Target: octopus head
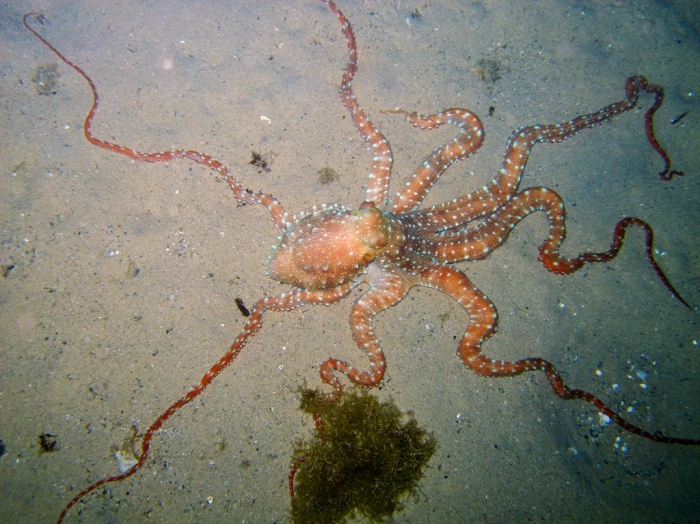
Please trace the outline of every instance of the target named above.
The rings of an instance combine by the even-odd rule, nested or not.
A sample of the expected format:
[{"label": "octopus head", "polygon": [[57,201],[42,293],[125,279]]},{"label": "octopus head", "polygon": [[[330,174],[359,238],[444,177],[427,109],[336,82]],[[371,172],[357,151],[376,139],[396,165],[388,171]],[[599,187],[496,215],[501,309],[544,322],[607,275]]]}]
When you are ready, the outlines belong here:
[{"label": "octopus head", "polygon": [[327,290],[356,278],[364,269],[388,243],[390,234],[387,219],[372,203],[363,203],[359,210],[352,210],[332,208],[305,217],[290,225],[269,259],[268,267],[269,275],[276,280],[307,290]]}]

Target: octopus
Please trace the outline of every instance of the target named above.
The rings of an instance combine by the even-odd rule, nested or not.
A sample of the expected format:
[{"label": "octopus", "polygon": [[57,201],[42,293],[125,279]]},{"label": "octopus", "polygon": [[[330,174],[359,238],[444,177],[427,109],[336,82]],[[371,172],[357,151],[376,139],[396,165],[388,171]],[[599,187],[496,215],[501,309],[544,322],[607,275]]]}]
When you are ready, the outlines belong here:
[{"label": "octopus", "polygon": [[663,101],[663,89],[639,75],[626,79],[624,100],[557,125],[530,125],[515,130],[508,141],[502,167],[489,184],[464,196],[425,209],[420,206],[434,184],[451,165],[476,153],[484,142],[484,129],[477,115],[465,109],[452,108],[430,116],[396,109],[383,112],[401,114],[416,128],[428,131],[448,124],[457,127],[457,137],[433,151],[395,194],[388,193],[393,161],[391,145],[363,111],[353,92],[352,83],[358,68],[358,53],[352,25],[332,0],[320,0],[336,15],[347,42],[349,60],[340,83],[340,96],[359,134],[370,145],[373,156],[364,201],[354,210],[339,204],[319,204],[290,215],[273,196],[245,189],[220,161],[194,150],[180,150],[146,153],[96,138],[90,129],[98,107],[98,92],[90,77],[39,34],[28,21],[44,22],[41,13],[24,14],[24,26],[66,64],[83,77],[91,87],[94,102],[84,121],[84,134],[90,143],[138,161],[154,163],[186,158],[216,171],[228,184],[239,204],[264,205],[282,234],[268,261],[268,276],[292,287],[289,291],[260,299],[251,310],[243,329],[227,351],[186,395],[173,403],[148,427],[141,441],[141,454],[136,463],[123,473],[96,481],[76,495],[65,507],[57,521],[62,522],[74,504],[100,486],[132,477],[146,462],[153,436],[171,416],[198,396],[224,371],[261,327],[265,311],[290,311],[309,304],[332,304],[340,301],[360,284],[369,288],[354,301],[349,318],[354,340],[370,361],[365,369],[361,369],[331,357],[320,366],[320,378],[333,388],[329,401],[342,391],[341,375],[356,385],[369,388],[381,384],[387,363],[372,323],[377,314],[401,301],[415,285],[439,290],[457,301],[468,314],[468,324],[456,350],[463,364],[482,377],[511,377],[527,372],[543,371],[556,394],[562,398],[586,400],[627,431],[657,442],[700,446],[700,440],[667,436],[647,431],[623,419],[591,393],[567,386],[551,362],[535,356],[515,361],[494,360],[482,353],[482,345],[497,332],[498,316],[495,306],[453,263],[484,259],[507,241],[510,232],[524,218],[536,212],[544,212],[550,231],[539,249],[539,259],[548,271],[570,275],[590,263],[607,262],[617,256],[629,227],[640,227],[646,234],[646,257],[664,285],[685,307],[691,307],[674,288],[652,256],[653,232],[647,223],[635,217],[624,217],[615,227],[610,250],[599,253],[586,252],[570,259],[558,251],[565,238],[565,210],[561,196],[546,187],[519,188],[530,152],[537,143],[558,143],[635,108],[642,91],[654,96],[654,103],[644,116],[647,139],[665,164],[660,178],[670,180],[684,173],[671,169],[671,161],[654,136],[652,117]]}]

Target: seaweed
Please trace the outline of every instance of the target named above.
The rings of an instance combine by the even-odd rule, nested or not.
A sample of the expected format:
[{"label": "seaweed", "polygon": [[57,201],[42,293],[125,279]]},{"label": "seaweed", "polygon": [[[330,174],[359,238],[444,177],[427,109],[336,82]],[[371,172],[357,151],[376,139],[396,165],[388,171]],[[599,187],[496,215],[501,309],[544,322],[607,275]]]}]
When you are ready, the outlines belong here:
[{"label": "seaweed", "polygon": [[297,524],[310,523],[320,524],[341,522],[346,519],[360,516],[372,522],[382,522],[404,507],[403,500],[409,497],[417,498],[418,485],[426,466],[436,449],[436,440],[427,430],[421,428],[410,413],[408,421],[402,424],[404,416],[394,403],[380,401],[362,389],[343,393],[330,403],[322,392],[301,388],[301,410],[314,416],[317,426],[310,442],[298,442],[295,448],[290,484],[292,496],[292,521]]}]

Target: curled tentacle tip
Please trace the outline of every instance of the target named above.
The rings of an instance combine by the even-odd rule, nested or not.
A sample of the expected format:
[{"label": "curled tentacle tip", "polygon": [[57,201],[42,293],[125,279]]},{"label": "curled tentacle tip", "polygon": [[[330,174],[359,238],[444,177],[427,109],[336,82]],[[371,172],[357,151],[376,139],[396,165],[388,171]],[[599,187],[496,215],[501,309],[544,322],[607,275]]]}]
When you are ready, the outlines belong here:
[{"label": "curled tentacle tip", "polygon": [[675,170],[671,170],[667,169],[659,173],[660,178],[665,181],[671,181],[674,177],[679,176],[684,176],[685,173],[681,171]]}]

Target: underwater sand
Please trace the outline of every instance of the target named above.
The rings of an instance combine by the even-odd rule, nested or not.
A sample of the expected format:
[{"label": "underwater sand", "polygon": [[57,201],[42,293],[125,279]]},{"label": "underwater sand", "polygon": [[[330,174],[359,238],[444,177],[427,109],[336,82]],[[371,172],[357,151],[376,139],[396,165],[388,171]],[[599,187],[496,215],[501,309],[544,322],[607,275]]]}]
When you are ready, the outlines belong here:
[{"label": "underwater sand", "polygon": [[[97,479],[118,473],[114,453],[193,386],[229,346],[245,322],[234,302],[239,297],[250,308],[259,297],[286,289],[265,275],[265,262],[277,233],[264,207],[238,207],[228,187],[205,168],[186,161],[145,165],[88,144],[81,130],[92,96],[86,83],[24,29],[20,16],[26,11],[44,11],[43,35],[94,79],[101,105],[92,127],[95,136],[146,152],[183,148],[201,150],[226,164],[245,187],[274,194],[291,213],[325,201],[356,207],[362,202],[372,155],[353,127],[337,93],[348,52],[337,19],[318,1],[278,2],[49,2],[33,0],[0,6],[0,147],[0,264],[0,436],[7,450],[0,460],[0,522],[52,522],[73,495]],[[469,108],[483,119],[487,141],[477,156],[451,167],[425,200],[429,205],[459,196],[484,184],[499,170],[508,136],[521,125],[562,122],[623,99],[625,78],[640,73],[666,88],[666,100],[656,119],[656,135],[685,177],[662,183],[657,175],[663,165],[644,137],[642,111],[635,111],[559,144],[534,146],[521,187],[545,185],[561,193],[568,211],[566,254],[607,249],[615,223],[625,215],[637,216],[654,226],[659,264],[687,301],[700,305],[700,67],[700,22],[692,0],[672,2],[338,1],[357,33],[360,69],[353,86],[359,102],[393,145],[396,189],[433,149],[456,134],[453,128],[424,133],[380,109],[399,107],[429,113],[456,106]],[[467,321],[465,312],[442,293],[415,287],[404,301],[378,316],[375,325],[389,364],[385,380],[372,394],[395,403],[435,434],[439,447],[421,484],[421,495],[396,516],[396,522],[696,522],[700,509],[700,449],[653,443],[609,425],[601,428],[593,406],[558,399],[541,372],[508,379],[480,378],[463,366],[454,352]],[[298,387],[323,387],[317,369],[331,355],[364,368],[367,360],[353,343],[347,319],[352,297],[334,305],[266,315],[264,326],[233,364],[197,399],[171,418],[154,439],[148,464],[132,478],[96,491],[72,509],[68,522],[287,522],[290,504],[287,479],[294,442],[312,433],[313,421],[298,410]],[[548,231],[540,213],[520,223],[507,243],[485,261],[456,264],[498,306],[501,330],[482,348],[490,357],[508,359],[540,356],[552,361],[569,385],[590,391],[642,427],[674,436],[700,438],[700,329],[697,316],[669,295],[645,259],[641,233],[631,232],[618,259],[565,277],[548,273],[537,260],[537,248]],[[57,435],[58,451],[39,453],[41,433]],[[269,172],[249,164],[253,150],[272,160]],[[338,172],[339,180],[321,185],[318,172],[328,166]],[[56,94],[38,94],[49,78]],[[671,117],[690,111],[674,126]]]}]

